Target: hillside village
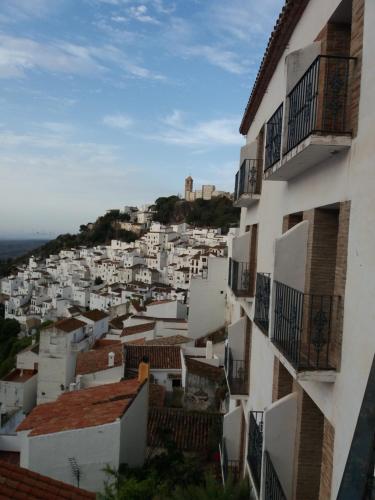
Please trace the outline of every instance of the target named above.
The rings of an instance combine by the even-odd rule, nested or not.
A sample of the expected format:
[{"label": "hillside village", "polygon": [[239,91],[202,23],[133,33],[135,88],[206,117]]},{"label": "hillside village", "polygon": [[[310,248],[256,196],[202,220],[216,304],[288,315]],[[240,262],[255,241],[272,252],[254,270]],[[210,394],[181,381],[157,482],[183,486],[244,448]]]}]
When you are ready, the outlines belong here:
[{"label": "hillside village", "polygon": [[[66,249],[45,259],[32,257],[13,274],[0,281],[6,321],[17,320],[21,326],[20,336],[30,340],[30,344],[16,355],[14,368],[0,380],[1,425],[0,432],[0,456],[13,457],[22,466],[77,486],[76,469],[81,473],[80,485],[89,490],[102,492],[106,478],[104,467],[108,464],[116,470],[124,462],[131,466],[141,466],[157,437],[156,430],[161,422],[169,421],[173,433],[181,432],[187,417],[191,420],[190,428],[183,432],[195,433],[195,420],[205,427],[206,440],[213,420],[220,430],[226,390],[222,391],[224,376],[224,337],[228,244],[236,233],[235,228],[224,236],[219,229],[189,227],[186,223],[168,226],[149,221],[148,228],[136,241],[128,243],[113,239],[109,245]],[[46,434],[49,447],[60,446],[67,451],[52,459],[44,449],[42,461],[40,451],[46,444]],[[95,445],[96,430],[109,422],[108,437]],[[116,459],[110,446],[111,438],[127,445]],[[197,452],[204,443],[193,440],[191,445],[181,444],[183,451]],[[128,396],[116,411],[112,411],[111,398],[117,398],[125,392]],[[121,423],[116,431],[111,428],[120,417]],[[94,441],[90,449],[85,445],[87,438]],[[134,400],[130,412],[126,411],[127,405]],[[83,418],[78,427],[76,419],[80,414]],[[217,449],[220,431],[215,440]],[[100,414],[95,411],[100,402]],[[50,420],[51,412],[57,417]],[[92,452],[98,459],[92,460]]]}]

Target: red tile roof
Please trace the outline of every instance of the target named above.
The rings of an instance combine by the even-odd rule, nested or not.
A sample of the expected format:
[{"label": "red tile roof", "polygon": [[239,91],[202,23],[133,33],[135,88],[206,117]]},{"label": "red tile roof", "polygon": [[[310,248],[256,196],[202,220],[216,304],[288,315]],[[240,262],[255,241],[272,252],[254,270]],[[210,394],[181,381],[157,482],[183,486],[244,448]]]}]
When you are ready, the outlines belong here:
[{"label": "red tile roof", "polygon": [[103,347],[107,347],[111,345],[117,345],[121,344],[121,341],[116,339],[114,339],[100,338],[102,339],[98,339],[93,346],[93,349],[100,349]]},{"label": "red tile roof", "polygon": [[150,407],[149,411],[148,428],[148,436],[147,443],[149,447],[162,447],[164,442],[163,437],[167,431],[175,444],[177,449],[184,451],[197,452],[207,452],[212,446],[212,441],[216,439],[218,445],[222,431],[222,415],[218,413],[212,413],[189,411],[182,409]]},{"label": "red tile roof", "polygon": [[114,361],[114,367],[121,366],[123,363],[123,345],[119,343],[92,350],[78,353],[76,365],[76,375],[82,375],[102,371],[110,368],[108,365],[108,361],[109,353],[113,352],[115,354]]},{"label": "red tile roof", "polygon": [[92,310],[85,312],[81,313],[81,316],[83,316],[93,321],[99,321],[110,316],[106,313],[97,309],[94,310]]},{"label": "red tile roof", "polygon": [[190,342],[193,340],[183,335],[172,335],[174,336],[169,336],[148,340],[146,341],[146,345],[154,345],[152,346],[161,345],[178,345]]},{"label": "red tile roof", "polygon": [[296,26],[310,0],[285,0],[285,4],[274,27],[270,37],[249,99],[245,110],[239,130],[241,134],[246,135],[254,118],[262,100],[275,70],[286,48]]},{"label": "red tile roof", "polygon": [[132,335],[134,334],[141,333],[153,330],[155,326],[155,322],[148,322],[148,323],[136,325],[124,328],[121,334],[121,337],[126,336]]},{"label": "red tile roof", "polygon": [[64,393],[54,402],[42,404],[34,408],[18,427],[17,431],[31,430],[30,436],[42,435],[71,430],[102,425],[113,422],[122,416],[139,391],[140,385],[137,379],[132,379],[115,383]]},{"label": "red tile roof", "polygon": [[37,374],[37,370],[29,370],[25,369],[23,370],[17,369],[10,371],[7,376],[2,379],[4,381],[21,383],[25,382],[35,375]]},{"label": "red tile roof", "polygon": [[185,356],[185,360],[186,366],[188,372],[213,381],[218,382],[224,377],[224,373],[223,368],[210,365],[197,359],[194,359],[188,356]]},{"label": "red tile roof", "polygon": [[150,369],[174,369],[178,370],[181,369],[180,347],[176,346],[161,346],[139,345],[132,345],[126,344],[125,349],[125,365],[126,369],[138,369],[139,363],[144,357],[148,358],[150,365]]},{"label": "red tile roof", "polygon": [[42,499],[49,500],[54,499],[58,500],[63,499],[73,499],[77,500],[82,499],[96,499],[96,494],[64,483],[20,467],[14,464],[0,462],[0,499],[23,499],[27,500]]},{"label": "red tile roof", "polygon": [[151,316],[147,316],[133,315],[132,317],[136,319],[140,319],[158,321],[168,322],[179,323],[187,323],[187,320],[183,319],[173,318],[162,318]]},{"label": "red tile roof", "polygon": [[157,300],[150,302],[152,303],[147,304],[147,306],[153,306],[160,305],[172,302],[174,302],[174,300],[170,299],[167,299],[163,300]]},{"label": "red tile roof", "polygon": [[56,322],[48,327],[46,328],[50,328],[54,327],[59,330],[61,330],[67,333],[69,333],[78,329],[86,326],[86,323],[77,319],[73,318],[69,318],[61,320],[60,320]]}]

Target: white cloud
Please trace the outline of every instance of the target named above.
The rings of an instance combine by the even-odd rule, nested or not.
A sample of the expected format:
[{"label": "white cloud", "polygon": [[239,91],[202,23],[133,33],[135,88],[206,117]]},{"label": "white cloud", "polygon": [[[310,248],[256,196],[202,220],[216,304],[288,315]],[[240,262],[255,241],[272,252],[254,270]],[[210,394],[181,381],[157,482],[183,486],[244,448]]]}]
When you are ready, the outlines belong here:
[{"label": "white cloud", "polygon": [[29,71],[45,71],[77,75],[93,75],[98,76],[102,74],[111,72],[114,68],[122,70],[129,76],[146,79],[159,80],[165,80],[164,76],[140,65],[129,58],[123,51],[112,45],[98,46],[100,47],[79,45],[62,41],[55,41],[48,44],[43,44],[28,38],[0,35],[0,78],[24,77]]},{"label": "white cloud", "polygon": [[128,129],[133,123],[133,121],[129,116],[122,114],[117,114],[113,115],[108,115],[103,118],[103,123],[108,126],[116,128],[124,129]]},{"label": "white cloud", "polygon": [[237,54],[231,51],[223,49],[223,48],[205,45],[197,45],[195,46],[187,47],[183,49],[185,55],[204,58],[211,64],[231,73],[239,75],[245,73],[247,70],[246,61],[241,60]]},{"label": "white cloud", "polygon": [[137,6],[132,6],[129,8],[129,12],[132,17],[137,20],[144,23],[155,24],[160,24],[160,23],[157,19],[153,17],[148,14],[148,9],[146,5],[139,5]]},{"label": "white cloud", "polygon": [[214,146],[243,145],[243,139],[238,132],[238,127],[240,122],[239,118],[223,118],[198,122],[194,124],[185,123],[182,119],[184,115],[179,110],[174,110],[172,114],[160,121],[166,126],[160,128],[160,130],[147,138],[174,145],[193,147],[202,147],[209,149]]}]

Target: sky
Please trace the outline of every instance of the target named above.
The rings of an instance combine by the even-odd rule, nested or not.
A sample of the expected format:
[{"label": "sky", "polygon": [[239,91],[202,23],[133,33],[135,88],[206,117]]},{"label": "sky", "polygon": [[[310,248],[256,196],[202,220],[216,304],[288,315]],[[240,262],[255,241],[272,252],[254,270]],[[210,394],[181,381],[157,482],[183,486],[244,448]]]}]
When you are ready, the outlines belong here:
[{"label": "sky", "polygon": [[202,184],[215,184],[218,189],[233,191],[234,175],[238,167],[239,149],[245,142],[238,129],[268,39],[284,1],[279,0],[2,0],[0,8],[0,238],[49,238],[61,233],[78,231],[79,225],[94,220],[108,209],[154,202],[157,197],[183,193],[184,177],[192,175],[196,189]]}]

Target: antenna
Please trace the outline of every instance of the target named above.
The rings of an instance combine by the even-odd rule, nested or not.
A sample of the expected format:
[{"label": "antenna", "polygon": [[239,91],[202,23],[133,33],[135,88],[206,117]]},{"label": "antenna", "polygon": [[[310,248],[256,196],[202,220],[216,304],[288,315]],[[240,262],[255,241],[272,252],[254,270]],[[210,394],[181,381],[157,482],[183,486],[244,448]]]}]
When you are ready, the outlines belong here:
[{"label": "antenna", "polygon": [[80,479],[80,468],[76,461],[75,457],[69,457],[68,460],[70,464],[72,471],[73,475],[75,478],[77,482],[77,486],[79,487]]}]

